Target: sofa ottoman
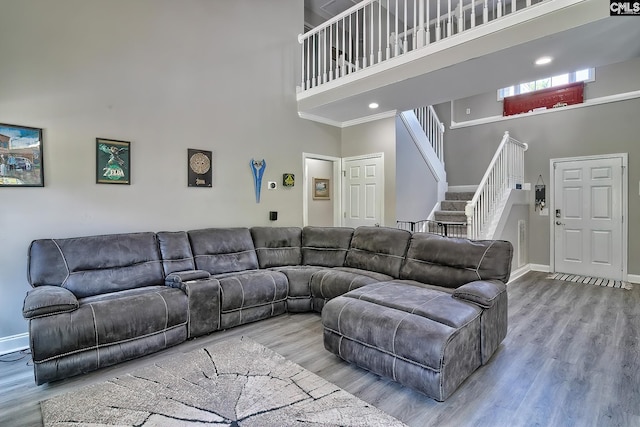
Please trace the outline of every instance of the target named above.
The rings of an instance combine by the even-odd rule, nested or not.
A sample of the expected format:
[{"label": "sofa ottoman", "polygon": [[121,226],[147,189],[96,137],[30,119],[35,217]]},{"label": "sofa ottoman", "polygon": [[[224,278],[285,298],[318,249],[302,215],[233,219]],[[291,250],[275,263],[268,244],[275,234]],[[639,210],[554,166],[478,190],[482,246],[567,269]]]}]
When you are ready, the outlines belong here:
[{"label": "sofa ottoman", "polygon": [[390,281],[364,286],[328,301],[322,312],[325,348],[346,361],[415,389],[438,401],[443,401],[453,393],[464,380],[482,364],[481,347],[481,307],[455,298],[449,293],[394,281]]}]

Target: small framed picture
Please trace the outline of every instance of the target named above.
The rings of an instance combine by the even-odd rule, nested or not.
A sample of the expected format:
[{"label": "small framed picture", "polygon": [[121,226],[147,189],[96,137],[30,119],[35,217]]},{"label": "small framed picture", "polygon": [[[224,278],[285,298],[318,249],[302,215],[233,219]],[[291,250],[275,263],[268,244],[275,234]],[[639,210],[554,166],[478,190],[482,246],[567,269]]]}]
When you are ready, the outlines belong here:
[{"label": "small framed picture", "polygon": [[96,183],[103,184],[122,184],[129,185],[131,181],[131,163],[130,142],[100,138],[96,138]]},{"label": "small framed picture", "polygon": [[0,124],[0,187],[44,187],[43,156],[42,129],[8,124]]},{"label": "small framed picture", "polygon": [[208,151],[193,149],[188,149],[188,187],[199,187],[212,188],[212,152]]},{"label": "small framed picture", "polygon": [[320,178],[313,178],[313,200],[330,200],[330,179]]}]

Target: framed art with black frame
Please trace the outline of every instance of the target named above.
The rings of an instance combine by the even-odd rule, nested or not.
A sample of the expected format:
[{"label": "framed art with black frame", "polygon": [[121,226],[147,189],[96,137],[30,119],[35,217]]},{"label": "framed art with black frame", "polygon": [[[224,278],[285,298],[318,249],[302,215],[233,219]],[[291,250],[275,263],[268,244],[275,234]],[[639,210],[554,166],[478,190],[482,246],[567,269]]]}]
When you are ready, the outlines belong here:
[{"label": "framed art with black frame", "polygon": [[30,127],[6,124],[0,124],[0,187],[44,187],[44,181],[42,129]]},{"label": "framed art with black frame", "polygon": [[194,149],[188,149],[188,187],[197,187],[212,188],[212,152],[210,151]]},{"label": "framed art with black frame", "polygon": [[100,138],[96,138],[96,183],[103,184],[122,184],[129,185],[131,181],[131,161],[130,142]]}]

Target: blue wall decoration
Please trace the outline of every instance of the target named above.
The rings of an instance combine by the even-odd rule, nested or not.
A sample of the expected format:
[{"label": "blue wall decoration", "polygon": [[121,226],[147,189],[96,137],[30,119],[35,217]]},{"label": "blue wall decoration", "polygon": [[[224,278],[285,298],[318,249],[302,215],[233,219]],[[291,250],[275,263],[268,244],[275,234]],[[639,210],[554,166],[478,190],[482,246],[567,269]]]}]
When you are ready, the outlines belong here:
[{"label": "blue wall decoration", "polygon": [[265,159],[258,161],[251,159],[250,164],[252,171],[254,179],[254,183],[256,199],[256,203],[260,203],[260,198],[262,179],[266,167],[266,163]]}]

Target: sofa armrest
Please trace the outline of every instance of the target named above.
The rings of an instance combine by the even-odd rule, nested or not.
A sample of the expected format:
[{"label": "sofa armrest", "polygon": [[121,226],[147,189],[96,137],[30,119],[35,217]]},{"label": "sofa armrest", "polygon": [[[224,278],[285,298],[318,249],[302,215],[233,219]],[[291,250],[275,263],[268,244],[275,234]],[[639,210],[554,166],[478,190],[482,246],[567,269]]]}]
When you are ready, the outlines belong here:
[{"label": "sofa armrest", "polygon": [[470,282],[457,288],[453,293],[453,297],[473,303],[485,309],[491,308],[502,293],[506,291],[506,284],[496,280],[486,281],[480,280],[478,281]]},{"label": "sofa armrest", "polygon": [[165,281],[165,285],[178,288],[183,288],[183,284],[188,282],[210,278],[210,273],[206,271],[202,270],[190,270],[184,271],[174,272],[166,276]]},{"label": "sofa armrest", "polygon": [[23,304],[23,316],[28,319],[46,316],[61,313],[71,312],[77,309],[79,305],[76,296],[70,291],[64,288],[56,286],[39,286],[28,292]]},{"label": "sofa armrest", "polygon": [[180,289],[187,295],[189,308],[188,337],[191,338],[207,334],[219,329],[220,325],[220,301],[221,297],[220,284],[216,278],[212,278],[209,272],[202,270],[190,270],[171,273],[166,276],[165,283],[168,286]]}]

